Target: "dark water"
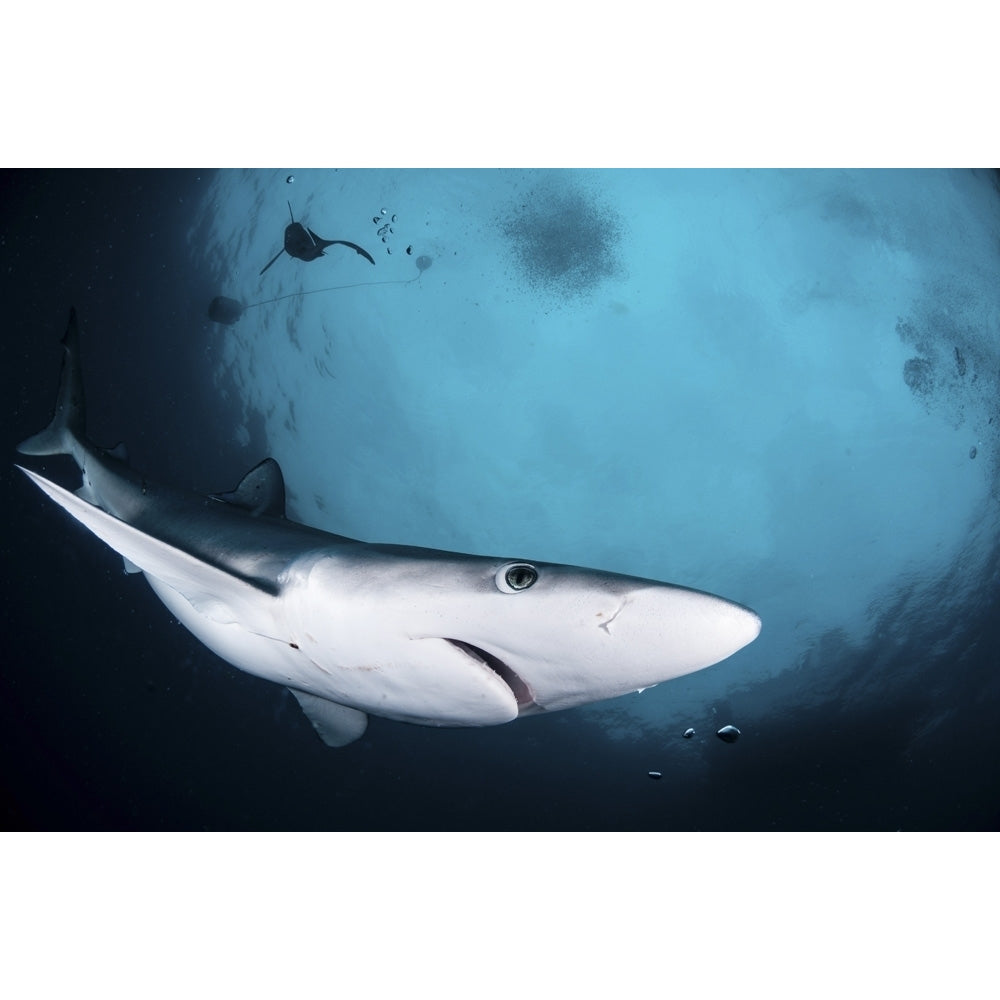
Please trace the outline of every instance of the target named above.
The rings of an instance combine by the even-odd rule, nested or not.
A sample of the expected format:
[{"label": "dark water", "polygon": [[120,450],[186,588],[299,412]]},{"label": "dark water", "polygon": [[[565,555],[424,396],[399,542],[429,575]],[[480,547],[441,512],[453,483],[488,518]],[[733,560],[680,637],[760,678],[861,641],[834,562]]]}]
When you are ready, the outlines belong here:
[{"label": "dark water", "polygon": [[[2,174],[4,438],[4,658],[0,673],[3,825],[9,829],[94,830],[342,829],[347,830],[996,830],[1000,823],[1000,621],[996,538],[976,600],[940,623],[941,657],[926,631],[911,644],[903,634],[881,649],[856,650],[831,638],[824,652],[838,683],[808,709],[777,715],[772,709],[804,682],[801,670],[749,687],[728,707],[744,734],[738,744],[702,743],[696,769],[678,733],[659,740],[609,740],[587,715],[569,712],[492,729],[441,731],[372,720],[362,741],[335,752],[320,744],[288,692],[235,670],[210,653],[177,624],[141,578],[123,575],[119,558],[58,510],[14,469],[15,444],[47,423],[59,373],[59,342],[71,304],[83,319],[90,435],[104,445],[126,438],[132,464],[176,485],[207,491],[231,488],[246,469],[231,445],[235,413],[217,396],[210,377],[213,330],[206,305],[223,290],[194,268],[187,236],[210,175],[198,172],[66,171]],[[881,698],[861,697],[874,674]],[[914,740],[915,723],[927,719],[928,733]],[[939,582],[946,606],[949,579]]]}]

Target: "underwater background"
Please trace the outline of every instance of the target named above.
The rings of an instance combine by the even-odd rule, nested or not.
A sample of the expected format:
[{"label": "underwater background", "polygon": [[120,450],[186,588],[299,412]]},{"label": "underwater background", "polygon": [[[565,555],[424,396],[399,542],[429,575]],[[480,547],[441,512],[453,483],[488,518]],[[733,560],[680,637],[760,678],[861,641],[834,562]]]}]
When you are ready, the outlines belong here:
[{"label": "underwater background", "polygon": [[[9,829],[668,830],[996,830],[1000,822],[997,430],[1000,426],[1000,179],[992,170],[304,170],[260,171],[4,171],[2,180],[4,435],[4,661],[0,669],[4,825]],[[227,490],[268,454],[283,467],[292,518],[355,538],[590,566],[704,589],[752,607],[764,621],[760,638],[724,663],[625,698],[482,730],[425,729],[372,718],[362,741],[336,751],[322,745],[288,691],[230,668],[179,626],[140,577],[124,575],[120,558],[49,502],[14,467],[17,443],[47,424],[54,400],[69,306],[80,315],[90,437],[101,445],[126,442],[131,463],[154,479],[203,492]],[[376,263],[339,244],[311,263],[278,254],[290,213],[322,237],[357,243]],[[208,317],[218,296],[237,303],[222,323]],[[735,744],[715,738],[724,724],[741,729]]]}]

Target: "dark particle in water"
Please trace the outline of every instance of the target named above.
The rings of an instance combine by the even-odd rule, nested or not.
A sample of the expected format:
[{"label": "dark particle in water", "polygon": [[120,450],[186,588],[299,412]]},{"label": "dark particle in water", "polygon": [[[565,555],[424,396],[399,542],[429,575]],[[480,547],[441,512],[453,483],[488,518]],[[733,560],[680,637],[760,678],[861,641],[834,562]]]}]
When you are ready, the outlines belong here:
[{"label": "dark particle in water", "polygon": [[970,448],[969,457],[971,459],[975,459],[977,455],[977,449],[975,445]]},{"label": "dark particle in water", "polygon": [[378,224],[381,221],[379,216],[375,216],[372,220],[374,224]]},{"label": "dark particle in water", "polygon": [[391,219],[392,223],[395,223],[397,220],[397,216],[394,214],[393,214]]},{"label": "dark particle in water", "polygon": [[409,255],[412,255],[412,245],[408,245],[406,249],[406,253]]},{"label": "dark particle in water", "polygon": [[210,303],[208,309],[209,318],[215,322],[226,325],[234,325],[242,316],[246,307],[242,302],[225,296],[217,296]]},{"label": "dark particle in water", "polygon": [[684,739],[691,739],[695,734],[695,730],[692,728],[687,728],[683,734]]},{"label": "dark particle in water", "polygon": [[293,184],[295,180],[294,175],[288,175],[286,178],[286,184]]},{"label": "dark particle in water", "polygon": [[726,725],[717,731],[718,738],[728,743],[735,743],[739,738],[741,734],[740,730],[734,726],[730,725]]},{"label": "dark particle in water", "polygon": [[582,185],[549,180],[539,185],[525,197],[519,197],[497,221],[497,228],[505,240],[510,259],[528,286],[568,300],[586,298],[606,281],[623,276],[622,245],[626,225],[621,216],[595,192]]},{"label": "dark particle in water", "polygon": [[903,372],[904,381],[915,394],[922,395],[928,395],[932,392],[934,385],[933,371],[931,362],[927,358],[915,357],[907,360],[904,365]]}]

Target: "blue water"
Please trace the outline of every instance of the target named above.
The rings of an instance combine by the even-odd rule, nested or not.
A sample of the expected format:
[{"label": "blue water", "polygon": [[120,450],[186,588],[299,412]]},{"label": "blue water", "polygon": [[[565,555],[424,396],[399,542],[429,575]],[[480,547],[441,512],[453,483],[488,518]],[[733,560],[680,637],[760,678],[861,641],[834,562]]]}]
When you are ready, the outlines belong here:
[{"label": "blue water", "polygon": [[[284,171],[7,173],[3,176],[4,354],[8,451],[48,421],[58,375],[60,338],[70,304],[81,315],[90,436],[103,445],[125,440],[132,464],[157,479],[205,492],[229,489],[266,454],[282,464],[293,518],[352,537],[592,566],[706,589],[754,608],[765,623],[757,641],[722,664],[634,696],[486,730],[432,730],[373,719],[361,742],[337,751],[323,747],[288,692],[238,672],[201,647],[114,555],[7,467],[4,624],[16,650],[0,669],[7,826],[34,828],[267,829],[997,829],[1000,824],[998,757],[998,382],[1000,378],[1000,183],[990,171]],[[322,237],[354,241],[373,255],[375,266],[343,245],[308,263],[282,255],[262,277],[258,272],[281,248],[289,208]],[[249,306],[231,327],[210,321],[207,303],[223,294]],[[728,723],[743,733],[730,745],[713,734]]]}]

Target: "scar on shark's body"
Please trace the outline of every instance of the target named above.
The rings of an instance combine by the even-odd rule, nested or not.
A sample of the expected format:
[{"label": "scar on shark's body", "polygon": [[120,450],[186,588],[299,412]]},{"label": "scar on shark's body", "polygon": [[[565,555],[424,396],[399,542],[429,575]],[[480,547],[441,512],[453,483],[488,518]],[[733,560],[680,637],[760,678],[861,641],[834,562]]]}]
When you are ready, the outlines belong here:
[{"label": "scar on shark's body", "polygon": [[627,598],[626,598],[618,609],[605,621],[599,623],[598,627],[610,635],[610,630],[609,626],[614,622],[624,608],[629,602]]}]

